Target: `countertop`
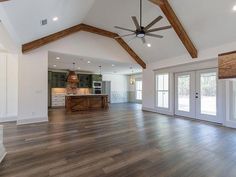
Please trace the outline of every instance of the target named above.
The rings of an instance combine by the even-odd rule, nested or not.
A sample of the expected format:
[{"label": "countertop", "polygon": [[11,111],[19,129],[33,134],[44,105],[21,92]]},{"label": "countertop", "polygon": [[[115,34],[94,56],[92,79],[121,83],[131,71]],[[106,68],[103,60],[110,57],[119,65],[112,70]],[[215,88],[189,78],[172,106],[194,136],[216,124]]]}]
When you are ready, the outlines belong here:
[{"label": "countertop", "polygon": [[93,96],[109,96],[106,94],[79,94],[73,95],[67,94],[64,96],[69,97],[80,97]]}]

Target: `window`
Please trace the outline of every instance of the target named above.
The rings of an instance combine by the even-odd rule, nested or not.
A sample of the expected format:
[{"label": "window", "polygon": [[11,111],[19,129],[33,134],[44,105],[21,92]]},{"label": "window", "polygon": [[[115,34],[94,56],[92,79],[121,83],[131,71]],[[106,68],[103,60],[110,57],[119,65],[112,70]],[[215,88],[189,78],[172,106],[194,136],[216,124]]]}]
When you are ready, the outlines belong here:
[{"label": "window", "polygon": [[160,108],[167,108],[168,110],[169,106],[169,75],[168,73],[166,74],[158,74],[156,77],[156,106]]},{"label": "window", "polygon": [[142,100],[142,81],[138,80],[137,79],[135,83],[136,95],[136,100]]}]

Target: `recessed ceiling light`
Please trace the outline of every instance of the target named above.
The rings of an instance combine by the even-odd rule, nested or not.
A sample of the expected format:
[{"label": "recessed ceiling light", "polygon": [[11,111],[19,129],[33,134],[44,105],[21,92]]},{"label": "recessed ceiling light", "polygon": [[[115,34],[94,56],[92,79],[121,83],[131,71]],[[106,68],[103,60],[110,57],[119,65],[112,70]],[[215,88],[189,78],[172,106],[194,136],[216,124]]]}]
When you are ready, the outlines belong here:
[{"label": "recessed ceiling light", "polygon": [[236,11],[236,5],[233,6],[233,11]]},{"label": "recessed ceiling light", "polygon": [[56,67],[58,65],[53,65],[53,67]]},{"label": "recessed ceiling light", "polygon": [[60,57],[56,57],[57,60],[60,60]]},{"label": "recessed ceiling light", "polygon": [[78,69],[81,69],[79,66]]},{"label": "recessed ceiling light", "polygon": [[58,21],[59,18],[57,17],[53,17],[53,21]]},{"label": "recessed ceiling light", "polygon": [[151,47],[151,44],[149,43],[148,42],[147,47]]},{"label": "recessed ceiling light", "polygon": [[112,68],[113,67],[116,65],[112,64]]},{"label": "recessed ceiling light", "polygon": [[92,62],[90,61],[86,62],[89,64]]}]

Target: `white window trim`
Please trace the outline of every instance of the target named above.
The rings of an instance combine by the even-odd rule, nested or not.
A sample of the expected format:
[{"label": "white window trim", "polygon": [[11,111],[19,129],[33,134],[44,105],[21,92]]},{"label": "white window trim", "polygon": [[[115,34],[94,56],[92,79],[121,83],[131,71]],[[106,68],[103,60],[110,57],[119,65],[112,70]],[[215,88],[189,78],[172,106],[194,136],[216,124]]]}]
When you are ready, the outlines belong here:
[{"label": "white window trim", "polygon": [[137,102],[141,102],[143,99],[143,88],[142,90],[138,90],[142,92],[142,96],[141,100],[137,99],[137,91],[138,91],[136,87],[136,83],[137,81],[141,81],[143,85],[142,79],[140,78],[136,78],[135,81],[135,99]]},{"label": "white window trim", "polygon": [[228,127],[235,128],[236,128],[236,120],[235,122],[232,118],[233,115],[232,114],[233,111],[231,110],[233,109],[232,106],[232,101],[233,101],[232,99],[233,85],[232,81],[228,80],[226,82],[226,90],[225,88],[226,92],[226,119],[224,123],[223,124]]},{"label": "white window trim", "polygon": [[[154,102],[155,108],[158,113],[169,115],[174,115],[174,106],[172,102],[171,104],[171,100],[173,100],[174,90],[173,85],[174,79],[173,81],[174,76],[173,78],[173,73],[169,72],[155,72],[154,82],[155,84],[154,83],[155,91],[155,95]],[[169,76],[169,82],[168,86],[169,84],[168,93],[168,107],[170,108],[162,108],[157,106],[157,85],[156,81],[157,75],[165,75],[163,74],[168,74]]]}]

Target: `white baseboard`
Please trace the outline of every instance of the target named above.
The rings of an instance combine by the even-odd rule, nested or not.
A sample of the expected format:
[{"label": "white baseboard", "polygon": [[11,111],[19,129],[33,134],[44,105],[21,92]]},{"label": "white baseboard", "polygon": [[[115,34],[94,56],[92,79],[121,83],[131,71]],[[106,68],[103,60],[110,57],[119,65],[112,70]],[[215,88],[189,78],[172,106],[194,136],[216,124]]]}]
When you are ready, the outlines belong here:
[{"label": "white baseboard", "polygon": [[172,116],[173,116],[173,113],[166,111],[156,110],[158,109],[152,108],[142,107],[143,112],[144,111],[156,113],[161,114]]},{"label": "white baseboard", "polygon": [[223,125],[230,128],[236,128],[236,123],[232,121],[226,121]]},{"label": "white baseboard", "polygon": [[151,112],[158,113],[156,109],[152,108],[142,107],[143,112],[144,111]]},{"label": "white baseboard", "polygon": [[17,125],[19,125],[32,124],[37,123],[48,122],[48,117],[36,117],[32,118],[33,117],[29,118],[25,118],[21,119],[19,118],[17,121]]},{"label": "white baseboard", "polygon": [[0,123],[10,122],[17,121],[17,116],[15,115],[8,115],[10,116],[0,117]]},{"label": "white baseboard", "polygon": [[0,153],[0,163],[1,163],[7,154],[7,151],[6,153],[4,149],[4,151],[1,155]]}]

